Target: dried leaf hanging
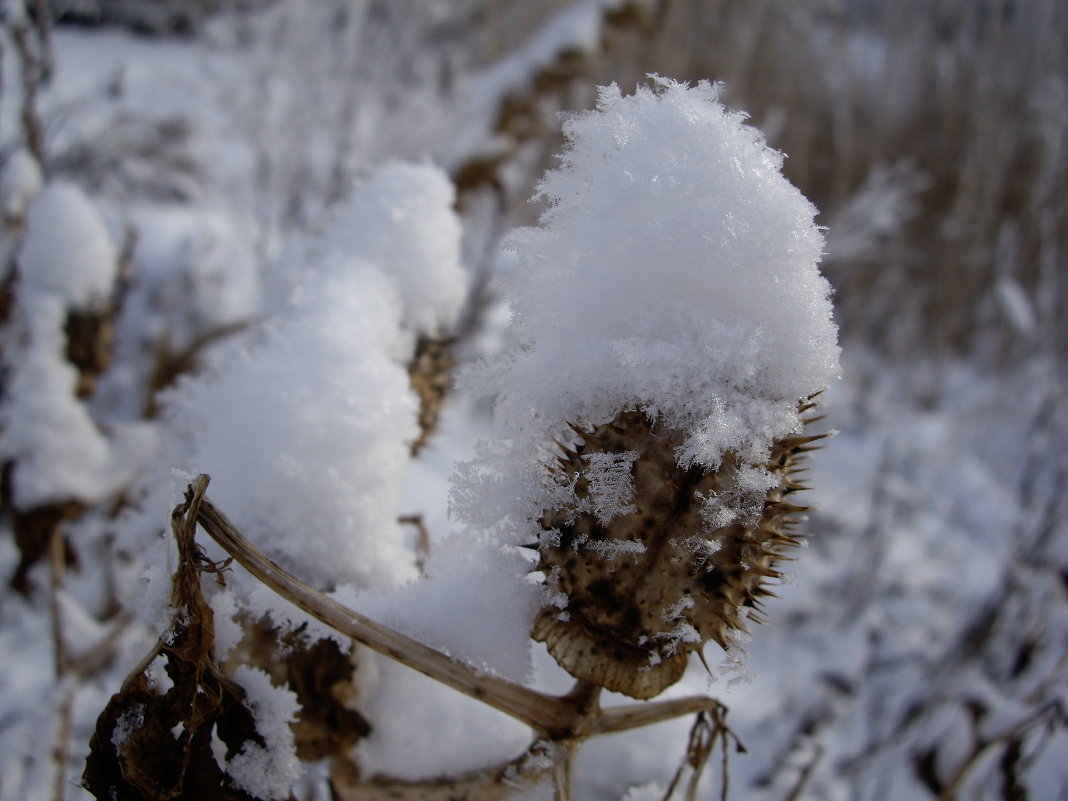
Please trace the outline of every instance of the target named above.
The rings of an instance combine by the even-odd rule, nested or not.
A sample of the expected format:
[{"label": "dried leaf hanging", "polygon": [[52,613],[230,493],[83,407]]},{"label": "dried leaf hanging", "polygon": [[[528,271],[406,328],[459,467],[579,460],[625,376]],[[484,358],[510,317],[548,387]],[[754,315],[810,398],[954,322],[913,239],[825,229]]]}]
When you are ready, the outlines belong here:
[{"label": "dried leaf hanging", "polygon": [[[176,611],[172,628],[124,681],[97,721],[83,777],[83,786],[99,799],[111,801],[251,801],[252,796],[233,786],[216,759],[216,751],[224,751],[227,759],[239,753],[247,742],[261,747],[264,742],[256,730],[241,687],[219,671],[213,656],[214,619],[199,582],[201,573],[219,573],[224,566],[213,564],[194,541],[196,513],[208,480],[204,476],[172,513],[172,528],[178,544],[178,567],[172,579],[172,604]],[[172,686],[164,690],[154,683],[148,671],[155,660],[161,659]]]}]

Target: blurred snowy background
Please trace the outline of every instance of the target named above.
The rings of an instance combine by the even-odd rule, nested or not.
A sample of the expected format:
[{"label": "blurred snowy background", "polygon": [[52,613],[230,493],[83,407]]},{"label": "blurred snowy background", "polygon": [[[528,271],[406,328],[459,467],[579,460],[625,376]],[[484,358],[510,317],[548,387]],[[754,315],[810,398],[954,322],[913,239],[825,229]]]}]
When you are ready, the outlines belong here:
[{"label": "blurred snowy background", "polygon": [[[827,425],[840,433],[810,461],[810,540],[747,647],[748,681],[712,680],[699,663],[670,694],[712,692],[730,708],[728,721],[749,750],[729,760],[732,799],[1068,799],[1068,411],[1066,377],[1068,274],[1068,6],[1058,0],[714,0],[3,0],[0,56],[0,461],[3,465],[0,576],[0,800],[89,799],[78,784],[97,714],[162,630],[170,550],[160,534],[186,480],[174,470],[212,472],[211,496],[279,561],[324,590],[352,584],[379,617],[419,618],[418,592],[390,601],[391,588],[420,572],[480,591],[455,607],[426,608],[428,636],[460,651],[486,650],[486,663],[507,674],[526,668],[492,661],[527,636],[490,617],[503,592],[492,566],[449,550],[448,477],[488,431],[490,409],[448,385],[451,371],[508,345],[494,279],[501,236],[545,210],[527,199],[561,147],[559,111],[590,108],[598,85],[616,82],[628,93],[649,74],[726,82],[723,96],[787,155],[784,172],[819,209],[841,337],[844,379],[829,392]],[[357,674],[359,712],[371,723],[352,760],[361,772],[414,780],[497,764],[526,747],[523,728],[369,656]],[[659,798],[685,754],[688,720],[591,741],[576,764],[577,799]],[[234,571],[214,608],[286,615]],[[539,645],[531,682],[557,692],[569,686]],[[296,787],[300,799],[328,798],[323,764],[312,764]],[[717,798],[722,772],[713,764],[704,793]],[[241,639],[237,630],[219,632],[221,650]]]}]

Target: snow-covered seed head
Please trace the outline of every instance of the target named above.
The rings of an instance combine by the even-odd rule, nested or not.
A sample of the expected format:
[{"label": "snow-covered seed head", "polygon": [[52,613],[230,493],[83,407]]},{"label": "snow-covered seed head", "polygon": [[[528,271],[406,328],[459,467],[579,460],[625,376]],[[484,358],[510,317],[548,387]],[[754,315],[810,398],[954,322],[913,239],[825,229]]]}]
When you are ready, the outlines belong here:
[{"label": "snow-covered seed head", "polygon": [[[749,619],[760,621],[759,610],[767,579],[781,577],[776,565],[786,547],[798,543],[793,530],[798,514],[807,510],[787,499],[801,487],[791,475],[798,461],[815,437],[798,436],[776,440],[766,469],[772,480],[755,514],[734,519],[718,501],[750,493],[735,455],[728,452],[717,470],[679,466],[675,453],[683,437],[640,411],[627,411],[589,431],[574,427],[580,441],[573,446],[562,446],[554,471],[559,482],[574,486],[576,505],[545,512],[540,522],[545,532],[539,547],[539,565],[556,597],[567,597],[566,609],[546,606],[535,620],[534,639],[544,641],[557,662],[575,677],[639,699],[652,698],[683,676],[690,654],[711,640],[728,650]],[[630,492],[625,505],[607,521],[595,496],[604,479],[598,468],[614,456],[629,466]]]},{"label": "snow-covered seed head", "polygon": [[762,135],[717,101],[720,88],[704,82],[690,86],[655,77],[629,97],[614,86],[601,88],[596,109],[569,117],[564,127],[568,147],[540,183],[538,196],[549,204],[538,226],[512,232],[502,262],[502,288],[508,298],[516,348],[468,372],[468,387],[495,398],[493,435],[474,461],[459,469],[452,504],[458,518],[518,546],[536,540],[547,600],[531,625],[534,634],[574,676],[638,698],[651,698],[680,677],[689,654],[711,639],[732,652],[785,547],[793,543],[792,522],[801,509],[790,502],[794,461],[804,446],[806,399],[831,385],[840,370],[829,285],[817,267],[824,245],[813,207],[781,173],[783,155],[768,147]]}]

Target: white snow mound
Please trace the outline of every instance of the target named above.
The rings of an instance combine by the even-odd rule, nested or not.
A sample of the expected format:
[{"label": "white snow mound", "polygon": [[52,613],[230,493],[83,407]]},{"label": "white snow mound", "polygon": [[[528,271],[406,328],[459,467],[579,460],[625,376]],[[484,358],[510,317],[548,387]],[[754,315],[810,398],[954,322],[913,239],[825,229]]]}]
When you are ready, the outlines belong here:
[{"label": "white snow mound", "polygon": [[475,526],[536,519],[558,492],[541,465],[551,449],[551,438],[571,439],[565,424],[593,425],[609,421],[621,410],[642,408],[686,434],[679,462],[715,468],[726,451],[733,451],[759,470],[774,439],[800,429],[796,403],[837,378],[839,352],[828,283],[817,270],[824,239],[814,220],[816,209],[781,174],[783,155],[767,146],[762,134],[718,102],[719,86],[704,82],[691,86],[653,77],[653,85],[625,98],[616,85],[601,88],[596,110],[571,116],[564,125],[568,146],[558,168],[545,174],[537,193],[551,204],[537,227],[515,231],[509,239],[511,267],[504,282],[520,347],[513,353],[468,373],[465,380],[477,390],[496,397],[494,436],[484,458],[460,468],[453,497],[454,514]]}]

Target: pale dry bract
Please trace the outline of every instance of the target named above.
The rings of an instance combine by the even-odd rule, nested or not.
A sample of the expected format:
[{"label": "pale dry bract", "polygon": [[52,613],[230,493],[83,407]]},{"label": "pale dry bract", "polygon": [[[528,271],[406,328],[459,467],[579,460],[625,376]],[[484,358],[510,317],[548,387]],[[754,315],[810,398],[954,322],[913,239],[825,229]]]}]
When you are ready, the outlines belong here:
[{"label": "pale dry bract", "polygon": [[790,474],[809,443],[801,434],[810,400],[838,376],[838,351],[827,283],[817,268],[824,242],[811,205],[781,174],[782,155],[767,147],[761,134],[718,102],[719,87],[703,81],[693,87],[654,77],[651,85],[625,97],[615,85],[601,89],[596,110],[572,116],[564,125],[569,147],[539,186],[539,197],[550,203],[537,228],[519,230],[509,239],[511,268],[505,281],[518,346],[510,354],[467,373],[468,383],[496,399],[493,435],[480,458],[458,469],[452,504],[456,515],[472,526],[492,527],[514,543],[537,543],[548,598],[534,625],[534,633],[573,676],[640,698],[652,697],[681,676],[688,653],[711,639],[731,651],[750,607],[756,605],[765,579],[780,575],[774,565],[801,508],[785,498],[800,487]]}]

